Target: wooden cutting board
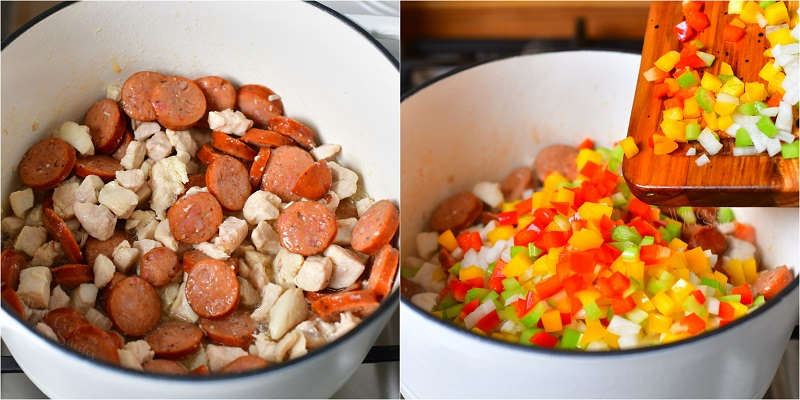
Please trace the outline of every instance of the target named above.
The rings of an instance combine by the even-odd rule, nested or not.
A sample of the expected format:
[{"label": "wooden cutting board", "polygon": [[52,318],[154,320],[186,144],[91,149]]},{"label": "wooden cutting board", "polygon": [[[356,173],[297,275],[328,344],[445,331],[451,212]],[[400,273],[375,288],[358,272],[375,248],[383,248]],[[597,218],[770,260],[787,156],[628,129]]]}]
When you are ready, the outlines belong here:
[{"label": "wooden cutting board", "polygon": [[[623,174],[632,192],[639,198],[651,204],[667,206],[765,206],[798,207],[798,159],[785,160],[779,155],[771,158],[765,153],[754,156],[733,157],[734,138],[722,138],[724,148],[716,155],[710,156],[711,162],[703,166],[696,166],[696,156],[688,157],[684,155],[690,147],[696,148],[698,156],[705,152],[698,142],[680,144],[677,150],[667,155],[655,155],[647,143],[649,137],[656,132],[661,121],[662,101],[653,97],[654,84],[644,79],[643,72],[652,67],[655,60],[669,50],[680,51],[681,46],[672,28],[683,19],[681,1],[651,2],[642,54],[640,71],[627,135],[633,137],[640,150],[637,155],[623,161]],[[712,24],[696,37],[707,46],[703,51],[716,55],[716,60],[709,70],[717,75],[722,61],[731,64],[735,75],[746,82],[755,81],[763,82],[757,75],[768,59],[762,54],[770,45],[758,24],[748,24],[745,35],[738,43],[729,43],[722,40],[723,27],[735,17],[726,15],[728,1],[707,2],[704,10]],[[795,15],[798,7],[797,0],[787,3],[790,15]],[[793,130],[797,137],[797,125]]]}]

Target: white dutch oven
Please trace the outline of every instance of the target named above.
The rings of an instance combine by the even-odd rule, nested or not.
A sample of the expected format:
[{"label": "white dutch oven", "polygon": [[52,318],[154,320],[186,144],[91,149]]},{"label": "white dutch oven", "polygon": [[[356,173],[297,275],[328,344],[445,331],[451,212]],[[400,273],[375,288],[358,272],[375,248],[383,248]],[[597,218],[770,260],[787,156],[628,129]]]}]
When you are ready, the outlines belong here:
[{"label": "white dutch oven", "polygon": [[[640,57],[611,52],[566,52],[512,58],[473,67],[438,81],[406,97],[402,103],[402,201],[403,205],[401,247],[405,256],[415,255],[415,234],[424,229],[433,208],[449,194],[469,189],[480,180],[498,181],[516,166],[531,165],[536,152],[545,145],[556,143],[578,144],[586,136],[607,147],[626,134]],[[401,303],[401,392],[408,398],[457,397],[517,398],[522,397],[668,397],[762,397],[769,386],[798,317],[798,282],[796,278],[787,290],[749,316],[719,329],[685,341],[658,347],[603,353],[569,353],[504,343],[477,336],[436,319],[403,299]],[[755,226],[764,264],[771,266],[786,264],[798,266],[798,209],[749,209],[735,209],[738,218]]]},{"label": "white dutch oven", "polygon": [[[104,96],[106,84],[123,82],[128,75],[140,70],[154,70],[191,77],[218,74],[238,84],[255,83],[267,85],[281,95],[288,115],[308,123],[318,132],[321,141],[343,145],[343,164],[361,172],[367,191],[375,198],[399,199],[399,111],[397,106],[400,81],[396,63],[365,32],[335,12],[319,5],[296,2],[264,3],[117,3],[82,2],[53,10],[2,44],[2,189],[4,208],[6,195],[19,185],[16,166],[25,150],[66,120],[80,121],[90,105]],[[114,397],[330,397],[356,369],[397,306],[396,290],[375,313],[334,343],[298,359],[257,371],[227,376],[189,377],[167,377],[127,370],[91,360],[40,336],[3,308],[0,319],[3,340],[28,377],[48,396],[57,398]]]}]

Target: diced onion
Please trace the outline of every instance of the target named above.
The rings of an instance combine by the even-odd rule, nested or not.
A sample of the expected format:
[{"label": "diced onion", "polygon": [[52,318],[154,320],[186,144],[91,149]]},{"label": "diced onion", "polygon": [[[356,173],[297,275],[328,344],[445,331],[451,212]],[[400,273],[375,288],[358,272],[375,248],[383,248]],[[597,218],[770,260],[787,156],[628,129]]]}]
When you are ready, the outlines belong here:
[{"label": "diced onion", "polygon": [[480,305],[471,313],[465,317],[464,321],[465,325],[468,329],[472,329],[481,319],[490,313],[495,310],[495,303],[491,300],[487,300]]},{"label": "diced onion", "polygon": [[764,16],[760,13],[759,12],[756,16],[757,22],[758,24],[762,29],[766,27],[768,22]]},{"label": "diced onion", "polygon": [[623,336],[620,336],[617,341],[620,349],[624,350],[627,349],[635,348],[640,346],[640,340],[638,335],[627,335]]},{"label": "diced onion", "polygon": [[614,315],[608,325],[607,330],[612,333],[619,336],[633,335],[637,335],[641,330],[641,326],[625,318],[621,317],[617,315]]},{"label": "diced onion", "polygon": [[766,143],[767,147],[767,151],[769,156],[773,156],[781,152],[781,145],[780,141],[776,136],[775,138],[771,138],[767,139]]},{"label": "diced onion", "polygon": [[692,156],[696,155],[696,150],[695,148],[691,148],[687,150],[686,155],[687,156]]},{"label": "diced onion", "polygon": [[713,297],[706,297],[706,308],[710,314],[718,315],[719,314],[719,310],[720,302],[719,300]]},{"label": "diced onion", "polygon": [[775,137],[782,141],[787,143],[791,143],[796,139],[795,136],[788,132],[787,131],[779,130],[777,135]]},{"label": "diced onion", "polygon": [[711,132],[707,130],[703,130],[699,135],[698,140],[703,147],[710,155],[714,155],[718,153],[722,148],[722,144]]},{"label": "diced onion", "polygon": [[759,113],[760,115],[770,117],[775,117],[778,113],[779,110],[778,107],[770,107],[762,109]]},{"label": "diced onion", "polygon": [[518,300],[520,299],[524,299],[524,297],[520,294],[514,294],[505,301],[505,306],[508,306],[514,303]]},{"label": "diced onion", "polygon": [[770,25],[765,28],[765,34],[768,35],[774,31],[781,29],[787,28],[788,29],[789,28],[788,24],[781,24],[779,25]]},{"label": "diced onion", "polygon": [[725,129],[725,132],[729,135],[735,137],[736,133],[742,126],[735,122],[734,123],[729,126],[729,127]]},{"label": "diced onion", "polygon": [[717,94],[716,101],[719,102],[731,104],[739,104],[739,99],[736,97],[726,93],[721,92]]},{"label": "diced onion", "polygon": [[775,123],[775,127],[780,131],[791,131],[792,127],[792,121],[793,117],[792,112],[792,107],[789,103],[785,101],[781,101],[778,107],[778,111]]},{"label": "diced onion", "polygon": [[708,164],[710,161],[710,160],[706,154],[703,154],[695,160],[696,165],[701,166]]}]

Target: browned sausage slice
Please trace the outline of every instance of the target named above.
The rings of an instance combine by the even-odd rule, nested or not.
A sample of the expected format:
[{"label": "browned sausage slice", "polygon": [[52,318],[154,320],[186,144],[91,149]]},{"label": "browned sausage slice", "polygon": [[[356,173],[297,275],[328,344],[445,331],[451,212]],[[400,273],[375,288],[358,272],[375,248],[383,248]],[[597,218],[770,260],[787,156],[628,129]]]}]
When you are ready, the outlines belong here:
[{"label": "browned sausage slice", "polygon": [[539,181],[543,182],[549,173],[554,171],[559,173],[564,176],[569,180],[573,180],[577,178],[578,174],[576,162],[576,158],[579,152],[576,147],[564,145],[556,144],[544,147],[537,155],[534,164],[534,170]]},{"label": "browned sausage slice", "polygon": [[92,268],[87,265],[81,264],[65,264],[51,270],[53,284],[61,286],[68,289],[72,289],[84,283],[90,283],[94,281],[93,272]]},{"label": "browned sausage slice", "polygon": [[200,173],[196,174],[192,174],[188,176],[189,179],[187,183],[184,185],[186,189],[188,189],[192,187],[201,187],[199,188],[205,187],[205,174],[203,173]]},{"label": "browned sausage slice", "polygon": [[199,121],[206,113],[206,99],[201,89],[195,82],[185,78],[176,76],[169,76],[153,90],[150,99],[159,124],[169,129],[176,130],[184,130],[189,128]]},{"label": "browned sausage slice", "polygon": [[373,204],[362,216],[355,225],[352,232],[351,243],[353,249],[366,254],[375,254],[380,248],[389,243],[397,230],[399,225],[399,211],[389,200],[381,200]]},{"label": "browned sausage slice", "polygon": [[9,287],[13,290],[17,290],[19,282],[19,277],[21,270],[27,262],[27,258],[23,254],[11,249],[5,249],[0,257],[0,268],[1,266],[0,278],[2,282],[1,288]]},{"label": "browned sausage slice", "polygon": [[113,331],[106,331],[112,339],[114,341],[115,345],[118,349],[121,349],[124,345],[124,339],[120,333],[112,330]]},{"label": "browned sausage slice", "polygon": [[269,126],[271,130],[287,136],[291,138],[306,149],[311,149],[316,146],[315,135],[313,131],[305,125],[293,119],[282,116],[274,117],[269,120]]},{"label": "browned sausage slice", "polygon": [[43,224],[48,233],[55,239],[59,241],[69,260],[74,263],[83,263],[83,256],[80,247],[68,227],[61,218],[57,215],[53,209],[49,208],[43,208]]},{"label": "browned sausage slice", "polygon": [[73,331],[66,340],[66,345],[71,348],[92,358],[97,359],[116,364],[119,364],[116,342],[108,332],[91,325],[82,325]]},{"label": "browned sausage slice", "polygon": [[113,235],[108,240],[99,240],[90,236],[86,242],[84,248],[84,253],[87,264],[93,266],[98,255],[102,254],[112,260],[113,251],[119,243],[127,239],[124,233],[120,231],[115,231]]},{"label": "browned sausage slice", "polygon": [[233,84],[223,78],[216,76],[207,76],[196,79],[195,81],[202,91],[206,99],[208,111],[221,111],[227,109],[234,109],[236,104],[236,90]]},{"label": "browned sausage slice", "polygon": [[313,200],[317,200],[327,194],[331,187],[332,183],[332,174],[330,169],[326,164],[326,160],[321,160],[314,163],[304,172],[299,176],[292,190],[293,193],[301,197]]},{"label": "browned sausage slice", "polygon": [[202,365],[190,371],[192,375],[193,374],[209,374],[209,370],[207,366],[206,365]]},{"label": "browned sausage slice", "polygon": [[270,118],[277,116],[283,115],[284,110],[282,101],[272,90],[264,86],[258,85],[246,85],[239,88],[237,95],[237,108],[246,116],[260,126],[267,127]]},{"label": "browned sausage slice", "polygon": [[120,331],[126,335],[136,337],[144,335],[157,325],[161,317],[161,301],[155,289],[145,280],[135,275],[124,279],[114,285],[108,300],[108,315]]},{"label": "browned sausage slice", "polygon": [[533,175],[531,169],[527,167],[519,167],[508,174],[500,184],[500,188],[504,196],[505,201],[513,201],[522,199],[522,193],[527,189],[532,187],[533,179]]},{"label": "browned sausage slice", "polygon": [[258,153],[254,159],[251,165],[249,173],[251,188],[258,188],[262,179],[265,170],[270,156],[271,151],[269,147],[260,148]]},{"label": "browned sausage slice", "polygon": [[119,162],[119,161],[110,156],[104,155],[93,155],[78,159],[75,166],[75,174],[80,177],[84,178],[89,175],[96,175],[106,182],[110,181],[115,179],[117,171],[124,171],[124,169]]},{"label": "browned sausage slice", "polygon": [[298,179],[315,161],[308,152],[296,146],[281,146],[272,150],[261,184],[262,189],[276,194],[284,201],[296,201],[301,198],[292,192],[292,191]]},{"label": "browned sausage slice", "polygon": [[329,321],[336,318],[342,312],[349,311],[361,316],[366,316],[373,312],[379,305],[374,292],[370,290],[360,290],[356,291],[338,293],[322,297],[312,302],[311,307],[312,311],[324,320]]},{"label": "browned sausage slice", "polygon": [[110,282],[104,287],[99,291],[96,303],[98,306],[108,314],[108,300],[113,289],[114,285],[115,285],[127,277],[127,276],[119,272],[115,271]]},{"label": "browned sausage slice", "polygon": [[203,192],[199,192],[189,196],[185,196],[179,199],[168,211],[167,215],[171,231],[175,239],[184,243],[193,244],[201,243],[212,238],[217,231],[217,229],[222,222],[222,209],[219,203],[215,197],[209,193]]},{"label": "browned sausage slice", "polygon": [[235,310],[239,302],[239,284],[236,274],[231,266],[222,261],[213,259],[205,259],[196,263],[189,273],[186,282],[186,297],[189,304],[196,314],[204,318],[219,318]]},{"label": "browned sausage slice", "polygon": [[220,319],[211,319],[203,318],[199,320],[199,325],[211,340],[224,345],[246,348],[252,343],[257,324],[246,311],[240,310]]},{"label": "browned sausage slice", "polygon": [[171,281],[181,272],[177,254],[169,248],[161,246],[150,250],[141,257],[139,269],[139,275],[155,287],[159,287],[167,284]]},{"label": "browned sausage slice", "polygon": [[275,147],[294,144],[294,141],[288,137],[272,131],[255,128],[250,128],[241,139],[243,142],[260,147]]},{"label": "browned sausage slice", "polygon": [[249,177],[249,172],[243,163],[232,157],[228,156],[224,156],[217,159],[209,165],[206,171],[206,185],[210,193],[214,195],[222,206],[227,210],[232,211],[237,211],[242,209],[251,192]]},{"label": "browned sausage slice", "polygon": [[111,156],[116,160],[121,161],[125,154],[128,146],[130,142],[134,140],[134,137],[130,130],[126,127],[126,128],[118,148],[113,152]]},{"label": "browned sausage slice", "polygon": [[482,202],[475,195],[470,192],[463,192],[452,196],[443,201],[432,214],[430,221],[431,228],[439,232],[443,232],[449,229],[456,231],[469,227],[478,217],[482,210]]},{"label": "browned sausage slice", "polygon": [[213,148],[210,144],[203,144],[197,152],[196,157],[202,162],[207,165],[211,163],[218,158],[224,155],[223,153],[219,152]]},{"label": "browned sausage slice", "polygon": [[770,300],[783,290],[787,286],[790,284],[793,279],[793,274],[787,266],[783,265],[775,268],[761,271],[756,281],[752,286],[755,296],[763,295],[766,300]]},{"label": "browned sausage slice", "polygon": [[130,118],[144,122],[156,120],[156,114],[151,103],[151,96],[156,87],[167,78],[163,75],[157,72],[145,71],[140,71],[130,76],[123,85],[121,92],[121,102],[123,110]]},{"label": "browned sausage slice", "polygon": [[[340,201],[335,213],[337,219],[358,218],[358,211],[352,198],[347,198]],[[322,198],[327,199],[327,195]]]},{"label": "browned sausage slice", "polygon": [[75,164],[76,158],[76,151],[72,146],[60,139],[54,138],[49,138],[41,141],[32,146],[23,156],[19,166],[19,174],[20,178],[24,184],[35,189],[49,189],[56,186],[70,175]]},{"label": "browned sausage slice", "polygon": [[336,236],[337,229],[335,216],[330,210],[320,203],[308,201],[300,201],[292,204],[283,211],[278,218],[276,228],[280,236],[282,246],[291,252],[305,256],[313,255],[324,251]]},{"label": "browned sausage slice", "polygon": [[709,250],[714,254],[721,256],[726,251],[728,247],[727,241],[724,235],[714,226],[701,226],[691,234],[689,238],[688,244],[690,248],[700,247],[705,250]]},{"label": "browned sausage slice", "polygon": [[232,361],[220,370],[224,373],[232,373],[243,372],[267,367],[268,363],[261,358],[253,355],[246,355],[238,358]]},{"label": "browned sausage slice", "polygon": [[223,132],[213,131],[211,135],[211,143],[213,147],[223,152],[247,161],[252,161],[256,155],[258,153],[242,141]]},{"label": "browned sausage slice", "polygon": [[178,359],[193,353],[200,347],[203,337],[203,332],[195,325],[190,323],[174,321],[165,323],[161,325],[152,331],[145,337],[145,341],[149,344],[156,356],[171,359]]},{"label": "browned sausage slice", "polygon": [[84,124],[89,127],[92,140],[96,152],[106,154],[111,154],[115,152],[119,146],[127,129],[127,119],[116,102],[111,99],[103,99],[93,104],[88,111],[84,119]]},{"label": "browned sausage slice", "polygon": [[176,361],[160,359],[155,359],[145,362],[142,366],[143,370],[150,372],[156,373],[167,374],[189,374],[185,367]]},{"label": "browned sausage slice", "polygon": [[210,258],[206,254],[199,250],[193,249],[187,251],[183,253],[182,258],[182,263],[184,272],[188,273],[194,266],[198,262],[202,260]]},{"label": "browned sausage slice", "polygon": [[90,324],[83,314],[71,307],[62,307],[50,311],[43,317],[43,322],[53,329],[59,339],[62,341],[66,340],[75,330],[82,326]]},{"label": "browned sausage slice", "polygon": [[21,318],[26,319],[25,313],[25,309],[24,305],[16,292],[10,287],[4,287],[0,292],[0,296],[4,302],[8,304]]},{"label": "browned sausage slice", "polygon": [[386,244],[377,252],[372,265],[369,280],[367,286],[380,298],[385,297],[391,290],[395,275],[397,270],[399,259],[399,252],[390,245]]}]

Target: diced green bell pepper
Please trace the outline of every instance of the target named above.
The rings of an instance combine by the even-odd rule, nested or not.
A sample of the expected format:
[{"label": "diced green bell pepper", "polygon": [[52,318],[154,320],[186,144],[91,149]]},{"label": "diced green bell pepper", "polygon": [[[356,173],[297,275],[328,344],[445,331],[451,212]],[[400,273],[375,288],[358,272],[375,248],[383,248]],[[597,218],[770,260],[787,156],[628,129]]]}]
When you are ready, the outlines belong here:
[{"label": "diced green bell pepper", "polygon": [[650,245],[654,244],[654,237],[652,236],[645,236],[640,243],[641,246]]},{"label": "diced green bell pepper", "polygon": [[460,271],[461,264],[462,263],[458,262],[456,263],[448,269],[448,272],[453,275],[458,276],[458,275]]},{"label": "diced green bell pepper", "polygon": [[513,246],[510,250],[510,254],[511,258],[514,258],[518,253],[522,252],[527,251],[527,248],[524,246]]},{"label": "diced green bell pepper", "polygon": [[739,128],[736,132],[735,147],[745,147],[754,145],[751,138],[748,131],[744,128]]},{"label": "diced green bell pepper", "polygon": [[728,295],[720,297],[719,300],[722,302],[741,302],[741,295],[737,294],[733,294],[735,295]]},{"label": "diced green bell pepper", "polygon": [[689,224],[695,224],[697,223],[695,215],[692,207],[686,206],[682,206],[677,209],[677,213],[683,221],[684,223]]},{"label": "diced green bell pepper", "polygon": [[460,315],[462,309],[464,305],[465,304],[457,304],[445,309],[442,313],[442,317],[447,320],[452,320]]},{"label": "diced green bell pepper", "polygon": [[495,269],[496,262],[492,262],[494,263],[489,264],[487,270],[487,276],[491,276],[493,273],[494,267]]},{"label": "diced green bell pepper", "polygon": [[537,259],[539,257],[543,254],[543,250],[537,247],[532,243],[528,243],[528,254],[530,259],[533,260]]},{"label": "diced green bell pepper", "polygon": [[796,140],[791,143],[786,143],[782,145],[782,157],[785,159],[792,159],[800,157],[800,141]]},{"label": "diced green bell pepper", "polygon": [[684,89],[687,89],[698,84],[698,81],[694,74],[689,71],[685,72],[682,75],[678,76],[677,81],[680,87]]},{"label": "diced green bell pepper", "polygon": [[737,111],[742,114],[750,116],[754,116],[758,114],[758,111],[754,102],[748,102],[750,103],[745,103],[738,106]]},{"label": "diced green bell pepper", "polygon": [[768,108],[768,106],[766,103],[759,101],[754,102],[754,104],[756,111],[759,115],[760,113],[763,109]]},{"label": "diced green bell pepper", "polygon": [[696,123],[690,123],[686,125],[685,130],[685,138],[688,140],[697,140],[699,136],[701,131],[701,127],[700,124]]},{"label": "diced green bell pepper", "polygon": [[478,299],[483,299],[490,291],[489,289],[483,288],[472,288],[467,291],[465,298],[465,302],[468,303],[477,298]]},{"label": "diced green bell pepper", "polygon": [[637,244],[641,242],[642,238],[638,231],[634,228],[623,225],[619,225],[614,228],[612,232],[612,240],[622,242],[628,241]]},{"label": "diced green bell pepper", "polygon": [[570,328],[565,328],[559,341],[556,347],[563,349],[576,349],[579,342],[581,336],[580,332],[574,329]]},{"label": "diced green bell pepper", "polygon": [[521,323],[528,328],[532,328],[536,326],[539,320],[546,310],[547,305],[544,301],[540,301],[536,306],[520,319]]},{"label": "diced green bell pepper", "polygon": [[530,339],[537,333],[543,330],[539,328],[528,328],[530,329],[526,329],[520,334],[519,343],[528,346],[534,346],[534,344],[530,342]]},{"label": "diced green bell pepper", "polygon": [[733,213],[732,209],[731,209],[727,207],[722,207],[718,209],[717,216],[717,221],[720,223],[724,223],[733,222],[735,219],[734,213]]},{"label": "diced green bell pepper", "polygon": [[777,135],[778,131],[770,117],[762,116],[756,124],[759,130],[760,130],[767,136],[771,138]]},{"label": "diced green bell pepper", "polygon": [[755,308],[760,306],[764,304],[765,303],[765,299],[763,295],[760,295],[754,299],[752,306],[752,308]]},{"label": "diced green bell pepper", "polygon": [[419,269],[419,267],[414,267],[406,266],[404,265],[401,269],[401,275],[403,278],[410,279],[414,277],[417,273]]}]

